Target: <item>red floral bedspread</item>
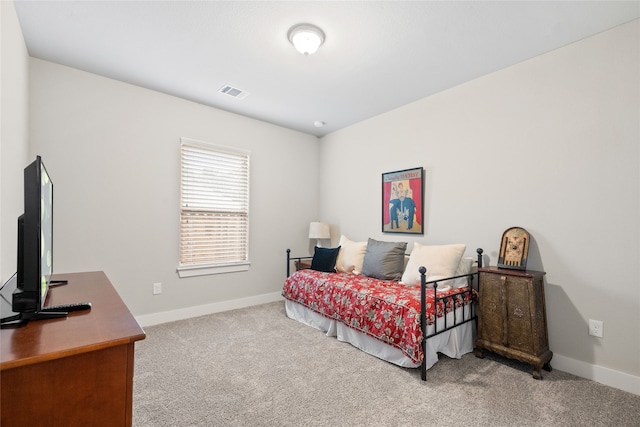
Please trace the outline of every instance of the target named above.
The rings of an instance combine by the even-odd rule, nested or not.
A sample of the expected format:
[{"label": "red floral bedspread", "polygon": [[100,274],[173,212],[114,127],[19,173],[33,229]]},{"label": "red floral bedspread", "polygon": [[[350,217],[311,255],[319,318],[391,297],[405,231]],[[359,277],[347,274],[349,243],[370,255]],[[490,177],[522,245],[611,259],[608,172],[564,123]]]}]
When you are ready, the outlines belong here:
[{"label": "red floral bedspread", "polygon": [[[298,303],[324,316],[341,322],[348,326],[397,348],[416,363],[421,363],[423,358],[421,345],[422,335],[420,327],[420,286],[411,287],[392,281],[385,281],[360,275],[337,273],[328,273],[308,269],[298,271],[286,279],[282,293],[285,298]],[[446,312],[453,310],[454,300],[456,308],[469,303],[468,293],[446,299]],[[433,303],[433,289],[427,289],[427,324],[432,325],[435,320],[435,307]],[[464,287],[438,293],[438,298],[455,294],[468,288]],[[442,300],[438,300],[438,317],[442,317],[444,313]]]}]

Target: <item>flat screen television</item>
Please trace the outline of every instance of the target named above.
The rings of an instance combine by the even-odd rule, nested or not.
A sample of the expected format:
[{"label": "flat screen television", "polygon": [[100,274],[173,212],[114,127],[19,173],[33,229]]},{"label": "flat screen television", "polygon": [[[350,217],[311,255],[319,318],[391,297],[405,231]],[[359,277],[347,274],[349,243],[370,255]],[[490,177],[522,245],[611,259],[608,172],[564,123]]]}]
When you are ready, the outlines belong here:
[{"label": "flat screen television", "polygon": [[53,184],[40,155],[35,160],[24,169],[24,212],[18,219],[17,267],[16,280],[16,287],[12,294],[12,311],[18,314],[11,319],[2,319],[3,323],[8,320],[26,320],[42,318],[59,317],[67,314],[55,312],[49,313],[42,312],[51,281],[51,277],[53,270]]},{"label": "flat screen television", "polygon": [[[83,302],[44,307],[50,286],[66,284],[66,280],[52,280],[53,263],[53,183],[40,156],[24,169],[24,212],[18,219],[17,266],[17,273],[0,288],[0,323],[2,327],[25,323],[31,320],[43,319],[67,316],[68,312],[74,311],[91,310],[91,302]],[[9,292],[11,292],[11,304],[7,304]]]},{"label": "flat screen television", "polygon": [[41,311],[45,301],[53,268],[53,183],[40,156],[24,169],[24,212],[18,220],[18,251],[17,288],[14,292],[12,300],[13,311],[28,317]]}]

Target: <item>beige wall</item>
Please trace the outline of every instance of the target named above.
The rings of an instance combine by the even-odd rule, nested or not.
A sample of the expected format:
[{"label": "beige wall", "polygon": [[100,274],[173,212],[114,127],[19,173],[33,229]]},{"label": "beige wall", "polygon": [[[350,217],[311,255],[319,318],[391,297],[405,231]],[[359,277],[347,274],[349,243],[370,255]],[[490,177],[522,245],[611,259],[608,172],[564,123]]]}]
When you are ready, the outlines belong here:
[{"label": "beige wall", "polygon": [[[30,155],[41,154],[55,185],[55,234],[54,267],[56,272],[104,270],[134,315],[138,316],[270,294],[279,298],[285,274],[284,252],[289,245],[298,252],[307,251],[308,223],[315,219],[318,208],[317,198],[301,196],[317,189],[319,171],[318,158],[318,141],[315,137],[41,60],[31,58],[30,117]],[[179,144],[181,136],[251,150],[250,260],[252,264],[248,272],[224,274],[179,279],[177,275],[179,210]],[[163,294],[152,296],[153,282],[162,282]]]},{"label": "beige wall", "polygon": [[[407,240],[433,244],[466,243],[469,255],[482,246],[495,266],[502,232],[512,225],[526,228],[533,237],[528,268],[546,271],[547,312],[551,350],[556,353],[555,363],[565,366],[572,361],[585,362],[584,368],[597,365],[636,377],[629,378],[640,394],[640,229],[640,179],[639,20],[427,98],[324,137],[321,142],[321,216],[333,224],[338,238],[341,232],[353,239]],[[426,234],[419,238],[380,233],[381,173],[422,166],[426,171],[425,210]],[[604,320],[604,339],[588,336],[588,319]]]},{"label": "beige wall", "polygon": [[27,154],[28,144],[28,54],[17,17],[13,2],[1,1],[0,6],[0,213],[0,283],[4,283],[16,272],[17,217],[23,212],[23,198],[22,193],[23,169],[28,162]]}]

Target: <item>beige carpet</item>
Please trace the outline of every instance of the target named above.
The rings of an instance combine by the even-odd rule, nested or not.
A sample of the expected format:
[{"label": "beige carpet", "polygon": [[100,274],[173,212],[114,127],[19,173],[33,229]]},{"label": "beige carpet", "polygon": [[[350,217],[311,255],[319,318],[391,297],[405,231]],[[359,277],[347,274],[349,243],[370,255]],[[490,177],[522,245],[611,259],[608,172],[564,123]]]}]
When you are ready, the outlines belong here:
[{"label": "beige carpet", "polygon": [[536,426],[640,426],[640,397],[559,371],[543,372],[544,379],[539,381],[532,379],[529,366],[488,354],[483,360],[469,354],[456,361],[440,355],[440,361],[427,372],[428,382],[421,382],[419,370],[401,368],[373,357],[286,317],[283,302],[268,304],[146,328],[147,338],[136,344],[133,408],[133,424],[137,427],[166,426]]}]

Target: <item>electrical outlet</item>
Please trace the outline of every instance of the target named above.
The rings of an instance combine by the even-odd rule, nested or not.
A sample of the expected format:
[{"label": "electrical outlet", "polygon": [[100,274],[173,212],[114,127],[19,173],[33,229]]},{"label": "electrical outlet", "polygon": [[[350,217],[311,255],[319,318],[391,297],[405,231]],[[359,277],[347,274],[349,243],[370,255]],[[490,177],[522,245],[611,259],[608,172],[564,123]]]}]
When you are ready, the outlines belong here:
[{"label": "electrical outlet", "polygon": [[603,322],[601,321],[589,319],[589,335],[602,338],[603,336]]},{"label": "electrical outlet", "polygon": [[156,295],[161,294],[162,290],[162,284],[160,283],[154,283],[153,286],[153,294]]}]

